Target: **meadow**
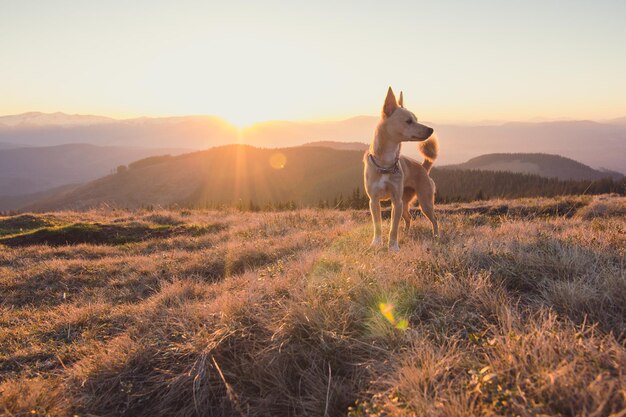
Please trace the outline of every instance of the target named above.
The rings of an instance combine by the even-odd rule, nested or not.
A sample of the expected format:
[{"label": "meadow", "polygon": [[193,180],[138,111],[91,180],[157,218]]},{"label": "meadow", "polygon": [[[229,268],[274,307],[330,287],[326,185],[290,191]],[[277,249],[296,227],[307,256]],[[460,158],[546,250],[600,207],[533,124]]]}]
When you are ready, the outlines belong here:
[{"label": "meadow", "polygon": [[401,229],[400,253],[366,250],[372,234],[368,211],[361,210],[304,209],[280,212],[255,212],[191,210],[101,210],[0,216],[0,414],[11,416],[352,416],[626,416],[626,278],[624,273],[626,197],[603,195],[490,201],[436,206],[442,237],[432,238],[428,220],[417,214],[409,231]]}]

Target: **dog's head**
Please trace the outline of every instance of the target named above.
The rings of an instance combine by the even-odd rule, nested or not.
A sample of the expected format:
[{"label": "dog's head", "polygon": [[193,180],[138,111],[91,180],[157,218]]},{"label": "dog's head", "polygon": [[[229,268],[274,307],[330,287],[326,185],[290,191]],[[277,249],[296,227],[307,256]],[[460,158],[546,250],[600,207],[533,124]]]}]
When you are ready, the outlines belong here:
[{"label": "dog's head", "polygon": [[405,141],[415,141],[419,142],[427,140],[433,134],[434,130],[428,126],[418,123],[416,116],[410,111],[404,108],[403,101],[403,95],[401,91],[398,102],[390,86],[382,109],[382,116],[381,125],[389,135],[390,139],[400,142]]}]

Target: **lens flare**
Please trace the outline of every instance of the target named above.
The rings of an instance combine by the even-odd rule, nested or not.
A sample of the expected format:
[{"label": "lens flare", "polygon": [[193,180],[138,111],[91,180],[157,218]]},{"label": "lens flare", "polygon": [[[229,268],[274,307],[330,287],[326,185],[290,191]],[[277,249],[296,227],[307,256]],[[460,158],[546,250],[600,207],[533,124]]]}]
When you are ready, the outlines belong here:
[{"label": "lens flare", "polygon": [[387,320],[391,325],[400,330],[408,330],[408,321],[405,319],[397,320],[394,316],[393,309],[394,311],[394,305],[390,303],[384,303],[380,302],[379,305],[379,309],[381,313]]},{"label": "lens flare", "polygon": [[287,160],[286,156],[282,153],[281,152],[277,152],[273,154],[272,154],[269,160],[269,163],[271,167],[278,170],[278,169],[282,169],[285,167]]}]

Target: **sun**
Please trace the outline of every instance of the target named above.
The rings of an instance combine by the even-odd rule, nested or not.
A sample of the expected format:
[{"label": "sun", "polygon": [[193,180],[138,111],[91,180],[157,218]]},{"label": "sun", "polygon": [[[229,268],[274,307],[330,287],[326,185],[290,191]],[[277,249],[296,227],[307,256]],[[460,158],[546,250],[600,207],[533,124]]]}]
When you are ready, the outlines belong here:
[{"label": "sun", "polygon": [[255,115],[248,113],[239,113],[235,114],[225,115],[224,118],[227,122],[241,130],[248,128],[260,122],[264,121],[261,115]]}]

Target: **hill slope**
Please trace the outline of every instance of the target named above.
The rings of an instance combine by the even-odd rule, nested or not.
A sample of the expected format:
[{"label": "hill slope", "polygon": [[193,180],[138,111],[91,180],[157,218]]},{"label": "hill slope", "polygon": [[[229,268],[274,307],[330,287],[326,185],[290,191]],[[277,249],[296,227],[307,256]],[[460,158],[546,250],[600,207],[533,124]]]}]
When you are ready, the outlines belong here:
[{"label": "hill slope", "polygon": [[507,154],[492,154],[484,155],[471,159],[465,163],[443,167],[445,168],[460,169],[470,169],[494,171],[506,171],[511,172],[537,175],[549,178],[557,178],[565,180],[596,180],[608,177],[613,177],[619,179],[624,176],[615,172],[599,171],[574,160],[556,155],[552,155],[536,153],[529,154],[511,153]]},{"label": "hill slope", "polygon": [[[199,206],[253,202],[260,205],[271,203],[294,201],[304,204],[315,204],[321,199],[331,199],[344,190],[352,190],[362,183],[362,152],[352,151],[342,151],[321,147],[299,147],[276,150],[260,149],[247,146],[231,145],[165,159],[153,158],[132,164],[126,172],[102,178],[72,191],[39,202],[31,207],[37,209],[84,208],[96,206],[103,202],[116,206],[132,207],[179,204],[185,206]],[[272,166],[273,158],[284,159],[284,165]]]},{"label": "hill slope", "polygon": [[180,149],[164,149],[111,146],[104,147],[85,144],[65,144],[67,145],[5,149],[0,149],[0,196],[31,194],[67,184],[86,182],[101,177],[113,171],[119,166],[147,156],[170,153],[180,153]]},{"label": "hill slope", "polygon": [[[20,208],[28,210],[86,209],[104,204],[125,208],[152,206],[214,207],[222,205],[244,207],[253,207],[294,203],[298,205],[362,208],[367,206],[363,185],[363,152],[338,150],[328,147],[305,146],[279,149],[260,149],[243,145],[231,145],[173,157],[153,157],[131,163],[128,170],[104,177],[79,187],[47,196]],[[438,187],[438,201],[471,201],[477,198],[544,196],[585,193],[594,194],[610,192],[624,193],[623,179],[616,183],[610,180],[567,182],[530,175],[505,172],[486,172],[435,168],[431,175]]]},{"label": "hill slope", "polygon": [[623,272],[625,198],[579,198],[486,203],[437,207],[443,236],[435,243],[425,219],[416,219],[409,231],[401,230],[401,253],[366,252],[372,228],[366,211],[307,210],[278,213],[239,213],[235,211],[94,211],[0,217],[0,397],[0,409],[5,415],[192,416],[408,416],[621,415],[626,409],[626,347],[626,283]]}]

